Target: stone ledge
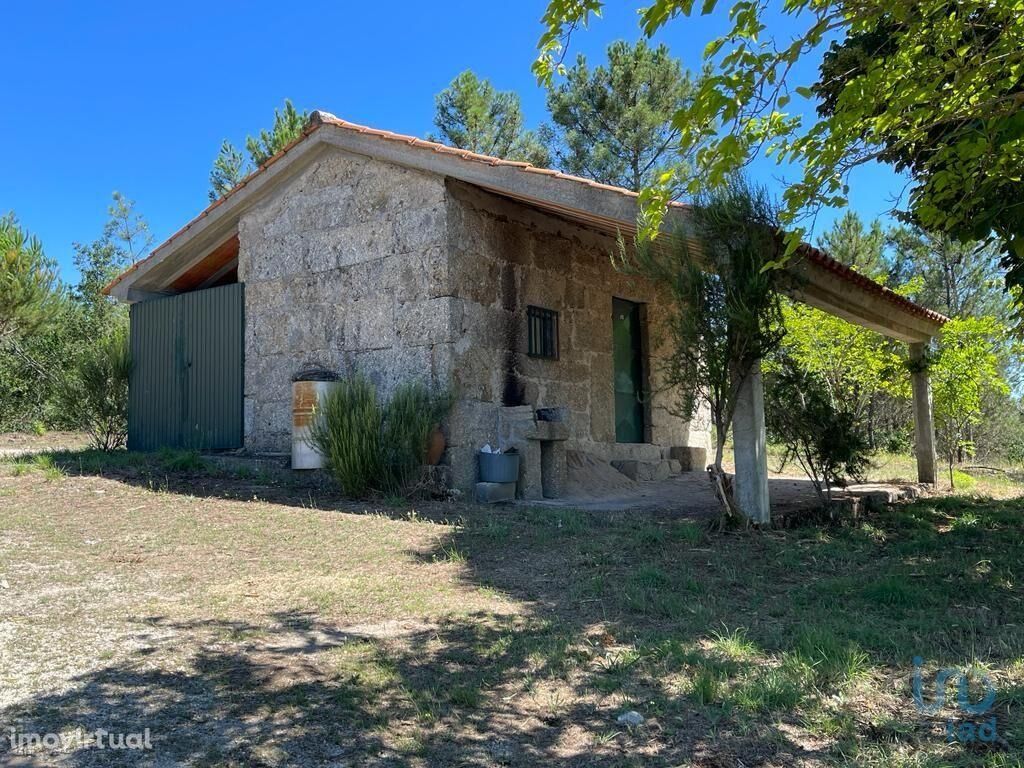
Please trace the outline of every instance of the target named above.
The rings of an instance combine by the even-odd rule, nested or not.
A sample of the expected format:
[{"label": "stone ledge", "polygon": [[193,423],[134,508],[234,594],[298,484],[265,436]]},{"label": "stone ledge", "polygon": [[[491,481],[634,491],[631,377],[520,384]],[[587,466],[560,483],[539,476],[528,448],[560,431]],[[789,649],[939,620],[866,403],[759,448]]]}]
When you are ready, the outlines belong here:
[{"label": "stone ledge", "polygon": [[516,494],[516,483],[477,482],[475,486],[475,495],[478,503],[486,504],[506,502],[511,502],[515,500]]}]

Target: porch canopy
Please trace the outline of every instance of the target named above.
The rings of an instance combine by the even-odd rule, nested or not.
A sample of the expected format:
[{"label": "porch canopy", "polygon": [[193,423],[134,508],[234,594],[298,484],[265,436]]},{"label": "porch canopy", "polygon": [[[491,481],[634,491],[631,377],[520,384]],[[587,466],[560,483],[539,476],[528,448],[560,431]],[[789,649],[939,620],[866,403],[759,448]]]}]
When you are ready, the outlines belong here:
[{"label": "porch canopy", "polygon": [[[238,258],[238,226],[242,214],[253,208],[328,152],[341,150],[464,182],[614,236],[635,234],[638,209],[636,192],[524,163],[500,159],[408,136],[349,123],[325,112],[315,111],[303,134],[153,251],[107,286],[105,292],[125,301],[137,301],[231,282]],[[911,360],[920,360],[928,343],[939,333],[946,317],[914,303],[837,262],[822,251],[807,246],[786,267],[798,277],[792,297],[824,311],[908,344]],[[754,520],[768,520],[769,509],[762,384],[758,370],[749,377],[734,419],[737,501]],[[916,451],[919,481],[935,483],[936,455],[928,374],[914,366],[913,381]],[[673,229],[685,223],[688,207],[675,202],[665,222]]]}]

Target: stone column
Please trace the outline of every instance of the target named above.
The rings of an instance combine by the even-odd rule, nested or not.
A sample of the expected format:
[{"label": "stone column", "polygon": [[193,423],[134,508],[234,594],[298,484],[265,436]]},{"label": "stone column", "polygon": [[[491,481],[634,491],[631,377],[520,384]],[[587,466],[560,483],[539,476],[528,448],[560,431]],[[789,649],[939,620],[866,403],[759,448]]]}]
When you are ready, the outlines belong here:
[{"label": "stone column", "polygon": [[915,434],[915,450],[919,482],[935,485],[936,481],[936,472],[937,460],[930,381],[925,363],[927,344],[923,342],[909,344],[911,370]]},{"label": "stone column", "polygon": [[760,362],[756,362],[739,390],[733,418],[733,432],[735,463],[734,496],[740,510],[753,521],[766,526],[770,521],[770,502],[769,495],[763,385]]}]

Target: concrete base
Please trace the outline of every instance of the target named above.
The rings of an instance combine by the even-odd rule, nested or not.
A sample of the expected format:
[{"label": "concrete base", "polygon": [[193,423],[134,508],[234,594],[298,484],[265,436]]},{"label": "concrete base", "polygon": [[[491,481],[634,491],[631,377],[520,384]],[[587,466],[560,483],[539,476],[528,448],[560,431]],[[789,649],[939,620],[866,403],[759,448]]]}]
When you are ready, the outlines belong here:
[{"label": "concrete base", "polygon": [[[499,444],[504,450],[514,446],[520,454],[520,473],[516,496],[521,499],[534,500],[545,498],[556,498],[563,494],[567,478],[567,467],[565,443],[569,435],[569,426],[566,422],[538,420],[532,406],[501,407],[498,412],[498,432]],[[550,418],[561,415],[565,409],[547,408],[544,414]]]},{"label": "concrete base", "polygon": [[516,496],[516,483],[501,483],[479,482],[475,487],[477,503],[485,504],[507,502],[511,502],[515,500]]},{"label": "concrete base", "polygon": [[540,440],[541,462],[542,494],[544,498],[558,498],[564,495],[568,476],[568,469],[565,442],[561,440]]},{"label": "concrete base", "polygon": [[669,449],[668,458],[679,462],[681,467],[681,471],[704,471],[707,466],[707,449],[702,447],[678,446],[674,446]]}]

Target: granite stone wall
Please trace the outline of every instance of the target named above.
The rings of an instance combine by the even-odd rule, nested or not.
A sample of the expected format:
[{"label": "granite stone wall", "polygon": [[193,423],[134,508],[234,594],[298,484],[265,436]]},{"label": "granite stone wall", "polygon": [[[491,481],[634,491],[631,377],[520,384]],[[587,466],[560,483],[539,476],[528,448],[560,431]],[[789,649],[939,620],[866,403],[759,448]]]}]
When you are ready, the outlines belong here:
[{"label": "granite stone wall", "polygon": [[[586,451],[606,459],[621,458],[654,459],[666,456],[669,446],[707,446],[707,423],[699,418],[692,424],[669,413],[675,397],[662,386],[667,302],[652,282],[616,271],[609,258],[616,247],[615,239],[519,203],[449,180],[447,221],[454,296],[460,308],[453,314],[456,330],[452,364],[453,380],[459,398],[451,418],[448,451],[456,487],[468,487],[473,482],[474,453],[485,443],[495,444],[498,437],[499,409],[504,406],[562,407],[568,409],[569,437],[566,448]],[[612,337],[612,297],[644,304],[649,358],[647,377],[653,393],[648,407],[649,445],[627,445],[615,443]],[[559,311],[560,355],[558,361],[527,357],[526,309],[529,304]]]},{"label": "granite stone wall", "polygon": [[[669,446],[706,445],[707,425],[695,426],[668,413],[672,395],[659,389],[666,303],[650,281],[621,274],[610,264],[613,238],[455,181],[332,149],[262,205],[245,214],[240,223],[239,279],[246,284],[245,391],[245,447],[252,452],[288,452],[291,444],[291,380],[302,368],[322,367],[344,374],[360,370],[376,383],[384,398],[402,380],[418,377],[435,386],[451,386],[457,399],[446,427],[451,478],[455,486],[468,490],[476,479],[475,452],[485,443],[497,444],[501,409],[506,406],[563,407],[568,412],[569,434],[565,446],[607,458],[659,459]],[[645,305],[653,396],[648,409],[650,445],[615,444],[612,345],[612,301],[616,296]],[[526,356],[526,306],[533,304],[560,312],[560,359],[547,361]]]},{"label": "granite stone wall", "polygon": [[239,280],[246,284],[245,386],[245,448],[257,452],[287,452],[291,443],[291,379],[299,369],[315,365],[344,373],[359,370],[371,377],[385,397],[398,381],[417,376],[433,383],[449,381],[459,306],[452,298],[448,258],[447,195],[443,178],[336,151],[327,154],[260,207],[246,214],[240,222]]}]

